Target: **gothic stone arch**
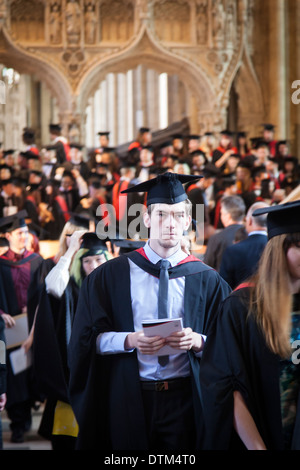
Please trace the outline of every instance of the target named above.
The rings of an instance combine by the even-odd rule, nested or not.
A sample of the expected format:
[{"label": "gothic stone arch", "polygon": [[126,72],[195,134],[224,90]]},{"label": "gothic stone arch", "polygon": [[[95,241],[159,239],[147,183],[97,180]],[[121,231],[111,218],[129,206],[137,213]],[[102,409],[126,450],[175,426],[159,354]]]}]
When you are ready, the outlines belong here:
[{"label": "gothic stone arch", "polygon": [[208,126],[213,119],[216,107],[215,93],[210,83],[209,78],[201,68],[185,58],[180,56],[165,49],[158,43],[156,42],[147,28],[142,28],[141,32],[133,43],[125,49],[117,51],[107,57],[101,58],[89,68],[79,83],[76,91],[77,99],[77,113],[83,117],[89,99],[96,91],[100,83],[105,77],[110,72],[120,73],[125,72],[142,64],[155,70],[160,73],[177,74],[180,79],[195,98],[199,109],[201,110],[201,115],[206,116],[206,125]]},{"label": "gothic stone arch", "polygon": [[7,66],[15,69],[20,73],[36,75],[40,80],[44,82],[50,90],[52,94],[57,100],[60,113],[63,115],[66,110],[71,110],[73,101],[72,98],[72,91],[69,83],[64,75],[60,73],[60,72],[51,60],[46,61],[45,58],[39,56],[35,50],[33,54],[30,50],[21,47],[12,41],[10,37],[6,32],[4,27],[0,32],[0,62]]}]

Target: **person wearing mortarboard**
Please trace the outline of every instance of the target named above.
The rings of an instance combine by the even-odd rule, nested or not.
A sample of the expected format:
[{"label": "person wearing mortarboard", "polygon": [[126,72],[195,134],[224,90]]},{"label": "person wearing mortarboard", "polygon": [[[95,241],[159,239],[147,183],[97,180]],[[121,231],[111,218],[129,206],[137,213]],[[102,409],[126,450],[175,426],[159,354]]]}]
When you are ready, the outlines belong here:
[{"label": "person wearing mortarboard", "polygon": [[197,206],[203,204],[204,208],[204,243],[206,244],[210,237],[215,233],[215,229],[212,224],[213,220],[213,215],[216,198],[216,181],[220,171],[211,163],[207,163],[199,174],[203,175],[203,178],[191,184],[186,186],[186,191],[190,200],[192,203],[192,217],[195,221],[197,218],[196,212],[197,210]]},{"label": "person wearing mortarboard", "polygon": [[[67,350],[78,300],[79,293],[84,280],[95,269],[111,258],[106,245],[94,232],[81,232],[74,232],[70,238],[70,248],[73,252],[67,279],[62,279],[56,271],[56,282],[63,286],[60,293],[51,290],[46,277],[46,287],[42,290],[36,316],[34,330],[34,345],[33,360],[40,387],[47,399],[43,415],[38,432],[43,437],[51,441],[53,450],[74,450],[78,429],[77,423],[69,403],[68,392],[68,354]],[[80,217],[75,213],[72,217]]]},{"label": "person wearing mortarboard", "polygon": [[[20,211],[13,215],[5,217],[0,219],[0,231],[7,239],[9,243],[9,249],[0,258],[0,314],[7,328],[13,328],[15,324],[14,316],[27,312],[28,326],[30,327],[34,314],[34,310],[32,307],[33,298],[31,288],[31,282],[34,273],[39,267],[42,262],[42,257],[38,254],[27,251],[26,246],[28,234],[28,228],[26,223],[27,211]],[[35,398],[32,394],[32,386],[31,369],[28,369],[16,375],[13,374],[9,357],[11,353],[19,347],[11,347],[7,352],[7,366],[8,370],[7,379],[7,400],[6,409],[10,423],[12,434],[11,438],[12,442],[23,442],[24,438],[24,432],[29,429],[31,422],[31,408]]]},{"label": "person wearing mortarboard", "polygon": [[250,149],[247,140],[247,133],[243,131],[239,131],[236,135],[237,139],[236,143],[236,147],[238,151],[238,153],[243,159],[247,154],[248,156]]},{"label": "person wearing mortarboard", "polygon": [[278,179],[279,181],[280,187],[285,189],[287,185],[288,186],[292,186],[296,187],[300,182],[300,176],[299,163],[297,157],[290,156],[286,156],[283,163],[282,168],[279,173]]},{"label": "person wearing mortarboard", "polygon": [[152,138],[152,134],[150,128],[146,127],[141,127],[139,130],[138,135],[135,141],[130,144],[128,148],[128,152],[134,148],[138,148],[140,150],[145,146],[151,146]]},{"label": "person wearing mortarboard", "polygon": [[227,160],[231,154],[238,154],[238,150],[233,144],[233,133],[226,129],[220,132],[220,137],[219,146],[213,151],[212,156],[212,161],[220,171],[224,171]]},{"label": "person wearing mortarboard", "polygon": [[2,155],[3,163],[9,167],[12,175],[14,175],[16,171],[15,166],[15,150],[13,149],[7,149],[9,150],[4,150],[2,151]]},{"label": "person wearing mortarboard", "polygon": [[102,153],[104,148],[108,148],[109,146],[109,138],[110,132],[106,131],[101,131],[97,134],[99,137],[99,146],[96,150],[96,153]]},{"label": "person wearing mortarboard", "polygon": [[4,164],[0,166],[0,217],[8,216],[18,211],[16,198],[14,194],[13,187],[13,175],[9,166]]},{"label": "person wearing mortarboard", "polygon": [[172,151],[172,155],[176,155],[178,159],[184,156],[184,136],[180,133],[176,133],[171,136],[171,141],[173,149]]},{"label": "person wearing mortarboard", "polygon": [[25,151],[30,151],[36,154],[37,155],[39,155],[39,151],[35,143],[35,133],[34,129],[27,127],[26,126],[23,130],[22,139],[26,147]]},{"label": "person wearing mortarboard", "polygon": [[206,448],[213,450],[266,449],[270,451],[289,450],[300,450],[299,365],[300,291],[300,200],[294,202],[258,209],[253,212],[254,218],[267,214],[267,225],[268,241],[261,257],[259,266],[254,276],[238,286],[235,290],[222,304],[215,326],[214,332],[208,337],[203,355],[203,367],[200,373],[204,385],[203,390],[204,415],[206,426]]},{"label": "person wearing mortarboard", "polygon": [[268,124],[262,124],[263,130],[263,139],[268,145],[270,153],[272,158],[275,158],[276,154],[276,148],[277,140],[274,139],[275,125],[266,123]]},{"label": "person wearing mortarboard", "polygon": [[96,148],[90,151],[88,155],[88,161],[87,163],[90,170],[91,171],[95,171],[96,165],[98,163],[103,163],[102,158],[102,154],[105,153],[114,151],[114,149],[111,149],[109,145],[110,137],[109,139],[110,132],[106,131],[100,131],[96,134],[99,136],[99,146]]},{"label": "person wearing mortarboard", "polygon": [[55,124],[51,123],[49,126],[50,138],[53,143],[45,147],[46,150],[54,150],[56,153],[56,159],[58,164],[61,164],[65,162],[70,160],[69,151],[70,149],[68,140],[60,133],[62,129],[60,124]]},{"label": "person wearing mortarboard", "polygon": [[[150,233],[149,239],[143,247],[109,261],[95,270],[83,283],[80,294],[69,347],[70,382],[69,389],[70,399],[79,427],[77,449],[87,449],[138,450],[162,449],[166,451],[178,449],[200,449],[203,436],[201,400],[201,385],[198,380],[201,357],[206,335],[220,302],[228,295],[230,289],[214,270],[203,264],[199,259],[185,253],[181,248],[182,239],[191,221],[189,202],[183,185],[202,176],[182,175],[167,172],[126,190],[126,194],[137,192],[147,192],[147,207],[143,221]],[[160,317],[177,319],[183,318],[183,330],[165,339],[160,336],[148,337],[143,334],[142,323],[145,319],[155,321]],[[158,355],[160,349],[167,343],[179,351],[167,356]]]},{"label": "person wearing mortarboard", "polygon": [[112,203],[114,210],[114,222],[116,226],[116,230],[118,233],[122,231],[121,226],[126,230],[125,237],[128,231],[128,226],[133,218],[128,216],[128,210],[130,206],[136,202],[138,203],[142,202],[141,198],[135,199],[136,194],[120,194],[125,190],[133,186],[136,172],[135,166],[129,161],[126,160],[122,162],[120,169],[120,180],[115,183],[112,188],[111,195]]}]

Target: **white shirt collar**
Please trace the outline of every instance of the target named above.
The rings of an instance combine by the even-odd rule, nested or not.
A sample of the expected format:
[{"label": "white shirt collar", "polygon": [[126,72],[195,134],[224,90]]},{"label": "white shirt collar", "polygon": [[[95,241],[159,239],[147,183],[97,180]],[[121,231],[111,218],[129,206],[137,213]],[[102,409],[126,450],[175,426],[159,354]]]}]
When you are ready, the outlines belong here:
[{"label": "white shirt collar", "polygon": [[259,231],[253,231],[249,233],[249,236],[254,235],[263,235],[268,236],[268,233],[266,231],[262,231],[263,230]]},{"label": "white shirt collar", "polygon": [[[178,263],[182,261],[188,256],[185,252],[180,249],[178,249],[175,253],[168,258],[166,258],[170,263],[172,267],[177,265]],[[157,253],[153,251],[149,245],[149,240],[148,240],[144,247],[144,250],[147,257],[153,264],[155,264],[162,259]]]}]

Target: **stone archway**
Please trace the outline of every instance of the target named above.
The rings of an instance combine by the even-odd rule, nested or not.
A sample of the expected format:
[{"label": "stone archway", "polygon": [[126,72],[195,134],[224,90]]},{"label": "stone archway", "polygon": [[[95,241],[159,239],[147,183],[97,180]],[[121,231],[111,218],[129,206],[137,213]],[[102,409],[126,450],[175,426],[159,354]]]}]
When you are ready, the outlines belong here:
[{"label": "stone archway", "polygon": [[[77,98],[77,115],[81,116],[81,126],[83,123],[85,110],[89,99],[96,91],[100,83],[108,73],[123,73],[142,64],[151,69],[155,70],[160,73],[166,73],[169,75],[176,74],[190,92],[195,98],[198,107],[201,111],[201,115],[206,115],[206,121],[205,125],[209,126],[213,119],[216,103],[214,91],[208,78],[203,70],[184,57],[169,51],[156,42],[150,31],[144,25],[139,34],[135,39],[127,48],[100,59],[92,65],[82,78],[78,84],[76,92]],[[204,124],[199,122],[199,127]]]},{"label": "stone archway", "polygon": [[52,94],[57,100],[60,112],[63,117],[65,110],[71,110],[73,105],[72,91],[69,83],[65,76],[60,72],[56,66],[54,61],[48,60],[46,61],[44,57],[40,57],[36,52],[32,53],[26,49],[22,48],[13,42],[10,37],[6,32],[4,27],[0,32],[0,62],[7,66],[15,69],[20,73],[28,74],[36,76],[47,85]]}]

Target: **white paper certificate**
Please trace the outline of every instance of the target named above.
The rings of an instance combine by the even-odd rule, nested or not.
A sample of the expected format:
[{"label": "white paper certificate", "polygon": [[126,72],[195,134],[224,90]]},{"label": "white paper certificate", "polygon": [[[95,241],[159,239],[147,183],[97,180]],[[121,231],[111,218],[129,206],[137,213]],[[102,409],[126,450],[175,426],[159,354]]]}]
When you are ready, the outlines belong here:
[{"label": "white paper certificate", "polygon": [[[181,331],[183,327],[181,318],[172,319],[168,318],[163,319],[142,321],[143,329],[145,336],[149,337],[154,336],[168,337],[175,332]],[[167,345],[161,348],[157,353],[158,356],[165,355],[177,354],[182,351],[177,350]]]},{"label": "white paper certificate", "polygon": [[15,327],[9,328],[5,328],[6,347],[9,349],[21,345],[27,338],[29,333],[28,330],[28,324],[27,315],[28,314],[24,313],[13,317],[16,323]]},{"label": "white paper certificate", "polygon": [[27,354],[24,349],[24,348],[21,347],[10,354],[10,359],[12,368],[14,375],[15,375],[29,368],[32,362],[32,357],[30,349]]}]

